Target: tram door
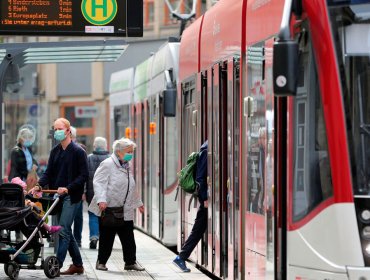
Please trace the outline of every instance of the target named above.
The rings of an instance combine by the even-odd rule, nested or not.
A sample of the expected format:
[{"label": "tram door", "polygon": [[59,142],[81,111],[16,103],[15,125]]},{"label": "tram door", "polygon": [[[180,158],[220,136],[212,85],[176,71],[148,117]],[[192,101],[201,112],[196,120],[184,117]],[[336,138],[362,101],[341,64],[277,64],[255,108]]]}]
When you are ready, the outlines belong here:
[{"label": "tram door", "polygon": [[[181,166],[185,166],[189,154],[199,150],[199,145],[197,141],[197,123],[196,119],[198,113],[196,105],[196,77],[192,77],[184,82],[181,86],[182,92],[182,115],[183,117],[181,123],[181,157],[182,159]],[[190,234],[196,215],[197,209],[193,207],[193,202],[190,206],[190,211],[188,209],[191,196],[182,191],[181,196],[181,244],[184,244],[185,241]],[[196,250],[195,249],[190,257],[196,260],[197,259]]]},{"label": "tram door", "polygon": [[159,95],[153,95],[148,99],[149,103],[149,128],[148,132],[149,138],[148,148],[149,156],[147,157],[148,163],[148,173],[149,197],[151,198],[150,211],[149,217],[150,221],[151,234],[156,238],[161,238],[160,225],[163,220],[162,214],[163,214],[162,208],[160,203],[161,201],[160,196],[161,198],[160,181],[160,174],[162,157],[160,154],[161,136],[159,124],[163,123],[159,121],[160,116],[159,105]]},{"label": "tram door", "polygon": [[[135,167],[135,179],[139,195],[145,206],[146,201],[144,194],[143,181],[144,173],[144,162],[141,160],[145,158],[144,148],[143,150],[144,144],[143,146],[144,136],[143,127],[144,121],[143,108],[143,104],[139,102],[134,108],[135,112],[134,117],[134,125],[133,138],[137,145],[137,149],[135,149],[136,156],[134,157],[135,163],[134,161]],[[140,213],[140,211],[136,211],[137,218],[136,221],[136,225],[141,228],[145,229],[145,213]]]},{"label": "tram door", "polygon": [[209,252],[213,255],[208,259],[211,260],[212,268],[213,273],[220,277],[225,274],[225,267],[227,263],[227,229],[226,220],[227,214],[226,210],[227,182],[227,131],[226,127],[227,123],[227,63],[223,64],[218,64],[213,67],[212,78],[210,78],[212,91],[208,95],[208,145],[209,149],[208,166],[208,187],[209,191],[208,228],[208,232],[211,236],[213,242],[209,242]]},{"label": "tram door", "polygon": [[246,269],[245,274],[247,279],[255,279],[261,277],[265,277],[266,259],[266,190],[265,181],[266,175],[265,166],[267,141],[266,136],[266,104],[265,96],[266,92],[265,77],[265,53],[264,42],[253,46],[248,47],[247,62],[247,95],[244,99],[244,119],[246,124],[244,138],[246,145],[245,153],[246,159],[246,177],[243,181],[246,188],[246,194],[245,237],[246,235],[245,246],[245,265]]},{"label": "tram door", "polygon": [[[201,141],[202,145],[208,138],[207,133],[208,133],[207,124],[208,124],[207,117],[208,117],[207,110],[207,92],[208,88],[207,79],[207,72],[198,74],[198,81],[201,86],[200,91],[198,102],[200,102],[200,125]],[[201,246],[198,246],[198,256],[201,256],[201,259],[198,258],[198,263],[205,267],[208,267],[208,233],[207,230],[203,236],[201,243]]]},{"label": "tram door", "polygon": [[239,143],[240,128],[239,122],[240,87],[239,72],[240,68],[239,63],[239,57],[229,59],[227,67],[227,139],[227,162],[232,164],[227,165],[227,179],[226,186],[227,196],[226,194],[227,212],[226,222],[227,228],[227,260],[225,269],[228,279],[238,279],[238,260],[239,228],[239,222],[238,218],[239,214]]}]

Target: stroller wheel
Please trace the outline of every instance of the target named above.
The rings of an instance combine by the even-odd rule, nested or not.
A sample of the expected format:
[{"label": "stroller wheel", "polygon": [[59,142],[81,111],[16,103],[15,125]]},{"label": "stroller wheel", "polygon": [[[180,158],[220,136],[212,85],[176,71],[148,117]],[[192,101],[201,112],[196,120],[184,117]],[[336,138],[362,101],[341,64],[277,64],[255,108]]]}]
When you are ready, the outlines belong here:
[{"label": "stroller wheel", "polygon": [[43,265],[43,267],[45,275],[49,278],[54,278],[58,276],[60,272],[59,263],[58,259],[54,256],[49,256],[44,260]]},{"label": "stroller wheel", "polygon": [[9,276],[8,271],[8,267],[9,267],[8,263],[5,263],[4,266],[4,271],[7,276]]},{"label": "stroller wheel", "polygon": [[8,263],[4,266],[5,273],[9,276],[9,278],[13,280],[17,280],[19,275],[19,267],[17,263],[13,261],[12,261]]}]

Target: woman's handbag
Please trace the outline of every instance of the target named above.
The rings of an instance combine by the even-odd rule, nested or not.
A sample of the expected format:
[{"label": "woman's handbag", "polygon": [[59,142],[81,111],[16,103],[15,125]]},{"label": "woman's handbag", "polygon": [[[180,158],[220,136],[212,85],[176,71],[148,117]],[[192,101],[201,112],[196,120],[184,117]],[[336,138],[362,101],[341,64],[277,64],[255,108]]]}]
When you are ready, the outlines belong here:
[{"label": "woman's handbag", "polygon": [[128,175],[128,184],[127,191],[123,205],[124,206],[118,207],[108,207],[102,212],[101,217],[101,225],[104,227],[122,227],[124,224],[124,207],[128,194],[130,185],[129,172]]},{"label": "woman's handbag", "polygon": [[124,225],[124,217],[123,206],[121,207],[107,207],[102,213],[101,218],[101,222],[102,226],[107,227],[120,227]]}]

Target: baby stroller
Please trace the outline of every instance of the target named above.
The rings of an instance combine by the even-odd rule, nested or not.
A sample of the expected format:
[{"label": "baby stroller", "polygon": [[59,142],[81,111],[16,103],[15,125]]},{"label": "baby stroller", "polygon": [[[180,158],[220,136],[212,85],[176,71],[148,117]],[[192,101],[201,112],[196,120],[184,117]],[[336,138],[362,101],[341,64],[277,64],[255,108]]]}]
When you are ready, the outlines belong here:
[{"label": "baby stroller", "polygon": [[[4,183],[0,185],[0,230],[7,231],[21,230],[27,239],[21,242],[12,242],[9,237],[4,238],[0,237],[0,263],[4,263],[4,270],[6,275],[11,279],[18,279],[20,269],[43,269],[45,274],[49,278],[54,278],[60,275],[59,260],[54,256],[49,256],[44,260],[44,245],[43,238],[47,237],[48,233],[44,230],[42,225],[47,218],[57,206],[60,199],[59,197],[53,198],[50,206],[43,217],[40,220],[33,211],[31,207],[25,206],[25,199],[22,187],[16,184],[8,183]],[[38,198],[43,203],[50,203],[50,197],[44,198]],[[36,265],[38,258],[42,259],[40,265]]]}]

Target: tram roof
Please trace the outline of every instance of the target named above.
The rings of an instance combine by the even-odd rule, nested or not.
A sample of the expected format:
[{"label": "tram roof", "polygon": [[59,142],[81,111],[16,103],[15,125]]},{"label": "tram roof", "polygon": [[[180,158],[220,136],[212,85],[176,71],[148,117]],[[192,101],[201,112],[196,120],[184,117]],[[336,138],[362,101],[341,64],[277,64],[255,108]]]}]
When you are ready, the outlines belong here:
[{"label": "tram roof", "polygon": [[128,45],[124,40],[89,40],[85,41],[69,41],[47,42],[8,43],[0,44],[0,60],[9,59],[14,59],[20,67],[27,64],[46,64],[55,63],[102,62],[116,61],[123,53],[127,49]]}]

